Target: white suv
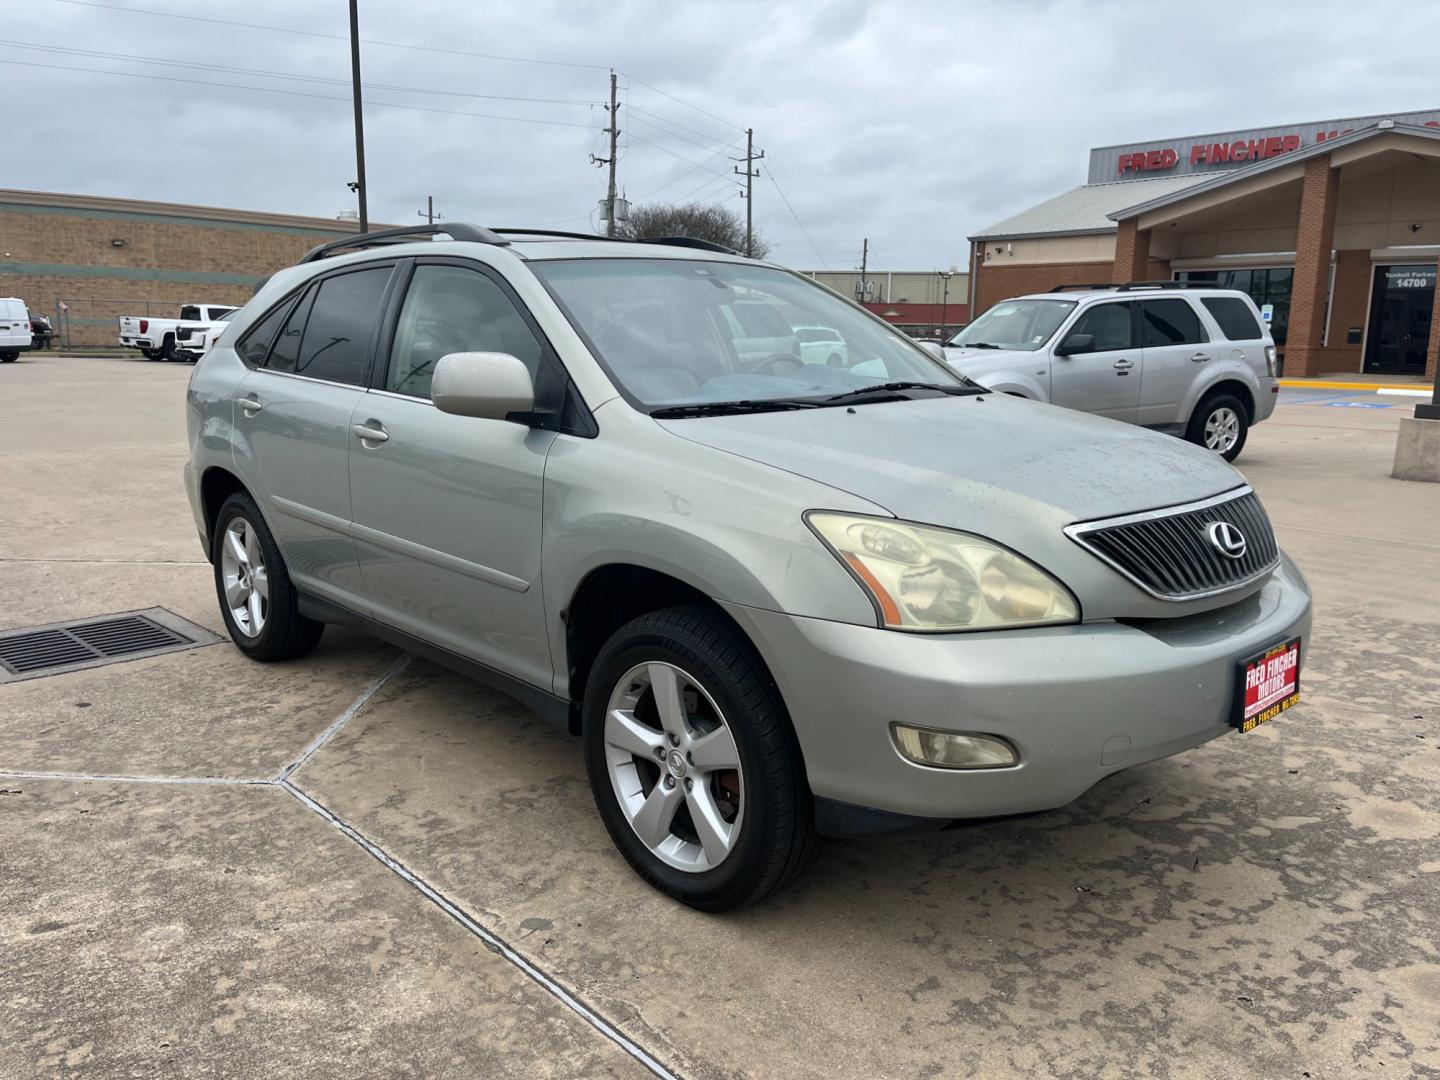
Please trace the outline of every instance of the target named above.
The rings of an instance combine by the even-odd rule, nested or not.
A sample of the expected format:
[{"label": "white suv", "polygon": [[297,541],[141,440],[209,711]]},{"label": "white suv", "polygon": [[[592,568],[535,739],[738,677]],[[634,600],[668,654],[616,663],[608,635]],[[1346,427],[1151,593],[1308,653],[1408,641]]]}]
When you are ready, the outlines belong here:
[{"label": "white suv", "polygon": [[994,305],[944,346],[945,359],[952,367],[990,389],[1133,423],[1184,437],[1233,461],[1243,448],[1249,427],[1273,413],[1280,369],[1273,340],[1250,296],[1237,290],[1187,286],[1177,282],[1149,282],[1124,285],[1064,286],[1047,293],[1016,297]]}]

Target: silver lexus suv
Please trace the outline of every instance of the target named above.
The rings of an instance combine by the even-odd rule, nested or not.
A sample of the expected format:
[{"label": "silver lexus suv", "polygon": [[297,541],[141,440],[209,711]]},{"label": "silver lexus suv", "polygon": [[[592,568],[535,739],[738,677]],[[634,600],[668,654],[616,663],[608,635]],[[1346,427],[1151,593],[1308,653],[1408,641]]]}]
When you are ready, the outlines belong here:
[{"label": "silver lexus suv", "polygon": [[[580,738],[598,811],[619,850],[645,880],[693,907],[718,912],[753,902],[793,880],[813,858],[819,834],[856,835],[1061,806],[1110,773],[1269,721],[1296,702],[1311,601],[1303,576],[1280,551],[1260,501],[1219,455],[1135,427],[985,391],[846,299],[794,273],[691,241],[627,242],[450,224],[335,241],[269,279],[196,366],[188,393],[188,492],[230,636],[247,656],[270,662],[305,655],[329,623],[352,625],[502,689]],[[792,332],[789,350],[750,356],[757,322],[827,334],[819,353]]]},{"label": "silver lexus suv", "polygon": [[1268,418],[1274,411],[1280,366],[1274,341],[1252,298],[1239,290],[1174,282],[1140,282],[1126,285],[1062,286],[1047,293],[1012,298],[994,305],[945,344],[944,357],[955,369],[990,389],[1133,423],[1188,439],[1233,461],[1243,449],[1250,426]]}]

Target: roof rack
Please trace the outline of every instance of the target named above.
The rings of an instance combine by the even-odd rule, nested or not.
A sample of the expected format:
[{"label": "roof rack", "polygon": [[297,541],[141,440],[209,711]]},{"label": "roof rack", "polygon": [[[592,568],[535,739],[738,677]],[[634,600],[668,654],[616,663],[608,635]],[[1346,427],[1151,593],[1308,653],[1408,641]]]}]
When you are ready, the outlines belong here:
[{"label": "roof rack", "polygon": [[319,245],[308,252],[299,260],[300,264],[312,262],[347,249],[403,243],[415,238],[424,236],[449,235],[453,240],[483,243],[498,246],[506,246],[509,242],[495,231],[476,225],[460,223],[396,228],[356,234]]},{"label": "roof rack", "polygon": [[1054,293],[1073,291],[1115,290],[1119,292],[1155,289],[1218,288],[1216,282],[1196,282],[1165,280],[1139,281],[1124,283],[1063,284],[1053,287],[1049,292]]},{"label": "roof rack", "polygon": [[494,232],[503,236],[517,235],[522,236],[526,235],[553,238],[558,238],[584,240],[618,240],[623,238],[610,238],[597,234],[543,229],[539,228],[506,227],[493,229]]},{"label": "roof rack", "polygon": [[734,255],[744,254],[732,248],[712,242],[700,239],[688,237],[655,237],[639,239],[633,242],[682,247],[700,250]]}]

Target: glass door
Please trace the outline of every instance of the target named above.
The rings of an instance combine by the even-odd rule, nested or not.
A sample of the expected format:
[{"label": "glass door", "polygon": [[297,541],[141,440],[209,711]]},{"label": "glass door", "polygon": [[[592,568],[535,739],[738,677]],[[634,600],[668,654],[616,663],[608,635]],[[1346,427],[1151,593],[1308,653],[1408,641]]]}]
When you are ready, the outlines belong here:
[{"label": "glass door", "polygon": [[1376,266],[1364,362],[1364,372],[1395,374],[1423,374],[1432,318],[1437,274],[1436,265],[1410,265],[1406,266]]}]

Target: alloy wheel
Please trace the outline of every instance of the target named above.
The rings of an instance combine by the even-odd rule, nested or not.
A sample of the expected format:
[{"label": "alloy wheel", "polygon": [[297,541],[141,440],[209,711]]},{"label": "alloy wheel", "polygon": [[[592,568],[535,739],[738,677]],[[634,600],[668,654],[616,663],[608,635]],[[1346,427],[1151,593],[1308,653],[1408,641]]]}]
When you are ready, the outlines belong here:
[{"label": "alloy wheel", "polygon": [[1235,410],[1227,406],[1221,406],[1213,411],[1207,418],[1204,431],[1204,440],[1206,448],[1221,454],[1227,453],[1234,448],[1239,437],[1240,427],[1240,419]]},{"label": "alloy wheel", "polygon": [[257,637],[263,631],[268,615],[270,589],[258,532],[242,515],[231,519],[224,532],[221,547],[221,568],[225,602],[235,626],[247,637]]},{"label": "alloy wheel", "polygon": [[695,873],[712,870],[733,852],[743,824],[744,802],[743,772],[735,739],[719,707],[698,680],[673,664],[653,660],[633,667],[614,684],[604,720],[604,750],[608,775],[620,809],[638,838],[656,858],[675,869]]}]

